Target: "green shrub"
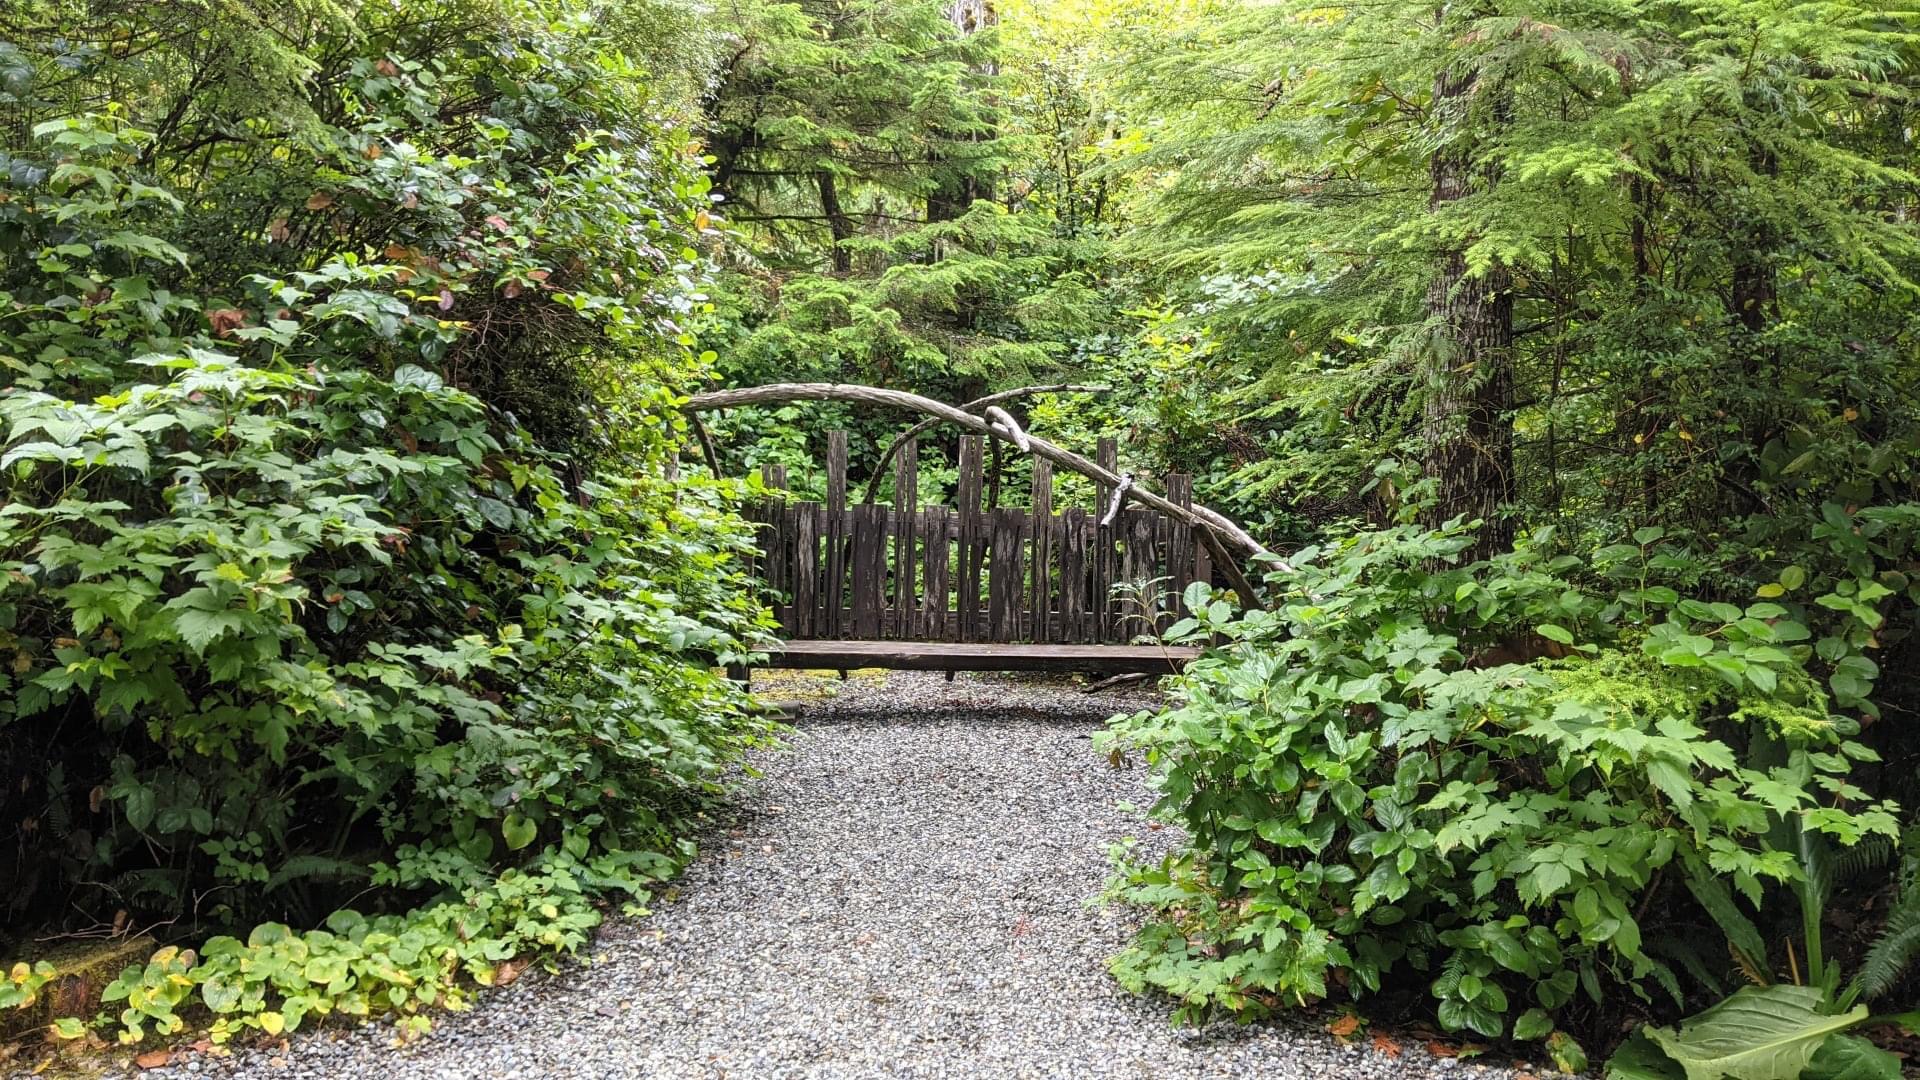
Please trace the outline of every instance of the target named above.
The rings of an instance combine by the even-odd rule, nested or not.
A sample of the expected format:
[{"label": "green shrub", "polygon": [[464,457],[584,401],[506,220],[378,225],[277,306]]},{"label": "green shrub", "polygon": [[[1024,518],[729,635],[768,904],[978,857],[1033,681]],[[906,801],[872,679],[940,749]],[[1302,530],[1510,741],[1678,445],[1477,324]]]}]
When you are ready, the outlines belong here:
[{"label": "green shrub", "polygon": [[[1125,985],[1173,994],[1188,1020],[1219,1013],[1247,1016],[1339,995],[1362,997],[1398,980],[1425,980],[1442,1028],[1494,1037],[1553,1038],[1578,998],[1682,999],[1687,975],[1712,979],[1715,949],[1666,931],[1688,880],[1724,880],[1757,903],[1768,885],[1797,877],[1794,855],[1769,843],[1770,827],[1788,815],[1843,845],[1896,830],[1893,808],[1848,782],[1854,761],[1874,758],[1833,703],[1865,697],[1873,665],[1831,643],[1880,618],[1871,605],[1884,586],[1823,594],[1811,605],[1784,594],[1807,586],[1797,570],[1749,606],[1687,600],[1671,583],[1698,577],[1700,567],[1653,528],[1584,562],[1553,554],[1546,534],[1493,561],[1456,565],[1466,534],[1401,526],[1303,552],[1271,580],[1281,596],[1274,610],[1237,614],[1196,586],[1186,600],[1195,613],[1169,636],[1221,642],[1177,681],[1175,707],[1115,720],[1113,742],[1145,750],[1157,773],[1159,815],[1186,828],[1189,846],[1159,863],[1124,862],[1112,893],[1157,913],[1114,966]],[[1810,611],[1831,614],[1818,645]],[[1828,660],[1831,698],[1814,673]]]},{"label": "green shrub", "polygon": [[[196,950],[165,949],[111,987],[123,1039],[176,1030],[186,1008],[210,1009],[216,1035],[293,1029],[307,1016],[456,1005],[504,959],[576,948],[609,902],[637,902],[691,853],[685,827],[768,728],[715,665],[744,655],[768,626],[738,569],[747,536],[722,483],[675,469],[680,387],[698,382],[706,361],[691,349],[704,267],[691,245],[705,224],[705,184],[688,138],[648,121],[646,83],[580,12],[454,1],[397,13],[371,5],[308,26],[330,77],[294,79],[300,95],[250,127],[216,116],[215,152],[180,149],[181,128],[140,131],[123,107],[45,121],[0,171],[0,425],[0,741],[0,818],[27,822],[0,857],[10,929],[65,922],[167,927]],[[6,997],[32,999],[42,975],[31,965]],[[298,114],[291,153],[271,123]]]}]

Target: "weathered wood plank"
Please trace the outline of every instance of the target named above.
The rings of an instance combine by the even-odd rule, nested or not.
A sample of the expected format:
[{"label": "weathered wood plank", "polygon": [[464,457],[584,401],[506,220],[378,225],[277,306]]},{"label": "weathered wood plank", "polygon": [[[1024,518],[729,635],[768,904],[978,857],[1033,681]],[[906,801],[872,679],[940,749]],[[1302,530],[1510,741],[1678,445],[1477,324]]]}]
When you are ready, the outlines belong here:
[{"label": "weathered wood plank", "polygon": [[1052,515],[1053,484],[1052,465],[1046,459],[1035,458],[1032,468],[1031,505],[1032,581],[1029,594],[1029,637],[1037,643],[1053,640],[1050,625],[1051,597],[1052,538],[1055,524]]},{"label": "weathered wood plank", "polygon": [[[790,547],[785,499],[776,494],[766,498],[761,520],[765,523],[760,536],[761,564],[759,568],[762,579],[772,596],[772,606],[776,619],[791,633],[791,615],[787,576],[787,554]],[[774,491],[784,491],[786,484],[786,471],[784,465],[768,463],[761,466],[762,486]]]},{"label": "weathered wood plank", "polygon": [[994,642],[1015,642],[1021,637],[1021,619],[1027,580],[1023,570],[1024,536],[1029,519],[1028,511],[1020,508],[997,508],[992,513],[992,558],[989,581],[989,635]]},{"label": "weathered wood plank", "polygon": [[1130,605],[1132,617],[1123,629],[1121,640],[1128,641],[1141,634],[1150,634],[1157,622],[1161,591],[1165,583],[1156,581],[1160,563],[1157,552],[1157,536],[1161,515],[1151,510],[1128,511],[1127,547],[1128,565],[1126,577],[1134,594]]},{"label": "weathered wood plank", "polygon": [[951,526],[952,513],[949,508],[936,506],[925,509],[925,588],[921,634],[929,641],[942,641],[950,638],[952,628],[948,617],[950,584],[949,579],[949,546],[948,531]]},{"label": "weathered wood plank", "polygon": [[891,636],[904,639],[914,637],[915,631],[917,517],[917,483],[918,471],[917,440],[909,439],[901,445],[896,459],[894,508],[892,525],[894,578],[894,616]]},{"label": "weathered wood plank", "polygon": [[826,577],[822,591],[826,620],[820,631],[826,638],[844,637],[843,607],[846,603],[846,546],[847,534],[846,507],[848,447],[847,436],[844,431],[829,431],[828,436],[825,548],[826,552]]},{"label": "weathered wood plank", "polygon": [[815,530],[819,520],[820,505],[813,502],[800,502],[793,507],[794,560],[793,565],[793,632],[803,637],[816,636],[820,604],[817,593],[819,573],[819,549]]},{"label": "weathered wood plank", "polygon": [[[1092,580],[1087,604],[1093,616],[1088,640],[1094,642],[1125,640],[1118,632],[1117,605],[1113,591],[1119,569],[1117,557],[1117,520],[1105,526],[1096,524],[1104,517],[1113,494],[1111,485],[1098,485],[1098,503],[1093,509],[1096,525],[1088,554]],[[1107,436],[1097,441],[1096,462],[1110,471],[1117,471],[1117,440]]]},{"label": "weathered wood plank", "polygon": [[983,437],[976,435],[962,436],[960,445],[957,512],[959,524],[958,554],[960,561],[957,608],[961,641],[970,640],[977,636],[979,629],[981,572],[985,526],[981,514]]},{"label": "weathered wood plank", "polygon": [[857,639],[875,639],[881,635],[886,569],[886,507],[874,504],[863,504],[853,508],[852,553],[851,569],[853,585],[852,632]]},{"label": "weathered wood plank", "polygon": [[[1169,520],[1167,526],[1169,533],[1166,570],[1171,597],[1168,614],[1160,630],[1182,615],[1182,598],[1194,575],[1196,539],[1186,522]],[[1189,474],[1173,473],[1166,476],[1165,491],[1168,500],[1183,508],[1191,508],[1192,479]]]},{"label": "weathered wood plank", "polygon": [[1086,559],[1090,525],[1088,513],[1084,508],[1068,508],[1062,516],[1061,557],[1061,641],[1084,642],[1090,640],[1087,619],[1087,572]]},{"label": "weathered wood plank", "polygon": [[767,667],[838,669],[873,667],[919,670],[1055,670],[1109,673],[1132,672],[1167,674],[1175,672],[1198,655],[1200,650],[1186,647],[1053,644],[935,643],[880,641],[792,641],[768,655]]}]

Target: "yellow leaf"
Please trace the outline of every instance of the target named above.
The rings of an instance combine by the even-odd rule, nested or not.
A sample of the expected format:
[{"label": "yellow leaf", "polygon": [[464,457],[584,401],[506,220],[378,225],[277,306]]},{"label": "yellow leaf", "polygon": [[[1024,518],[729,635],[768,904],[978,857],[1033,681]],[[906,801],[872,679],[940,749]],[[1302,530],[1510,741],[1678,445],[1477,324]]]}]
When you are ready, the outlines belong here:
[{"label": "yellow leaf", "polygon": [[284,1030],[285,1024],[284,1017],[278,1012],[269,1011],[261,1013],[258,1018],[261,1027],[271,1035],[278,1035]]}]

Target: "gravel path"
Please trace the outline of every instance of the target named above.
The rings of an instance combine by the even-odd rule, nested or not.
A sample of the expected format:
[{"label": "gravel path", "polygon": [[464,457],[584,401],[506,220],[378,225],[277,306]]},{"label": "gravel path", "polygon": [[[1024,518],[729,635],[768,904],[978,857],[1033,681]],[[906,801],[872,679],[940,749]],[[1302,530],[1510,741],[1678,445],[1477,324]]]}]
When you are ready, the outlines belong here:
[{"label": "gravel path", "polygon": [[705,854],[649,919],[610,923],[593,949],[598,962],[546,978],[530,974],[461,1015],[440,1018],[427,1038],[396,1050],[384,1026],[299,1036],[287,1050],[243,1050],[227,1060],[200,1057],[141,1077],[203,1076],[422,1078],[538,1077],[689,1078],[919,1078],[1504,1077],[1507,1071],[1427,1055],[1415,1045],[1391,1059],[1366,1045],[1344,1046],[1322,1031],[1275,1025],[1195,1031],[1170,1028],[1163,1003],[1129,997],[1106,974],[1105,961],[1126,939],[1126,912],[1087,905],[1108,874],[1107,846],[1130,834],[1166,842],[1118,804],[1147,801],[1140,769],[1116,770],[1089,743],[1108,712],[1144,706],[1144,694],[1085,697],[1066,685],[899,674],[851,683],[835,700],[808,710],[785,751],[768,754],[733,827],[707,841]]}]

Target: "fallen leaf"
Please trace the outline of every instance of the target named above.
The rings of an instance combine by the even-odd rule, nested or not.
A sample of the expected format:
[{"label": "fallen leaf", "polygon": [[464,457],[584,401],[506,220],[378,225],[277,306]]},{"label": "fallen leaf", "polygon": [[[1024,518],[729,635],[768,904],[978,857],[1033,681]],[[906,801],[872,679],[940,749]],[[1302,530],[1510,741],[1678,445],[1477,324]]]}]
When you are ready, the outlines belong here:
[{"label": "fallen leaf", "polygon": [[398,261],[406,259],[411,255],[410,249],[403,245],[396,243],[387,246],[383,255],[390,260]]},{"label": "fallen leaf", "polygon": [[134,1064],[143,1070],[161,1068],[171,1063],[172,1059],[172,1051],[168,1049],[158,1049],[135,1057]]},{"label": "fallen leaf", "polygon": [[383,150],[377,142],[371,142],[362,152],[364,158],[368,160],[376,160],[383,156]]},{"label": "fallen leaf", "polygon": [[312,211],[325,210],[334,204],[333,196],[329,193],[321,191],[312,194],[304,205],[306,209]]},{"label": "fallen leaf", "polygon": [[1376,1052],[1390,1058],[1396,1058],[1400,1056],[1403,1049],[1400,1044],[1389,1036],[1383,1033],[1376,1032],[1372,1036],[1372,1045]]},{"label": "fallen leaf", "polygon": [[493,986],[502,987],[508,985],[517,980],[530,964],[530,959],[523,958],[516,960],[507,960],[497,966]]},{"label": "fallen leaf", "polygon": [[400,73],[400,69],[388,59],[380,59],[375,66],[377,72],[384,76],[390,77],[397,77]]},{"label": "fallen leaf", "polygon": [[1459,1053],[1459,1047],[1436,1040],[1429,1040],[1426,1044],[1427,1051],[1436,1057],[1449,1058],[1457,1057]]},{"label": "fallen leaf", "polygon": [[503,287],[502,291],[504,296],[509,299],[515,298],[521,294],[522,288],[519,282],[515,281],[508,281]]},{"label": "fallen leaf", "polygon": [[1336,1036],[1345,1039],[1355,1034],[1360,1026],[1360,1019],[1357,1015],[1349,1013],[1338,1017],[1327,1025],[1327,1030]]},{"label": "fallen leaf", "polygon": [[286,217],[280,217],[273,220],[268,227],[268,237],[275,242],[283,242],[287,240],[290,231]]}]

